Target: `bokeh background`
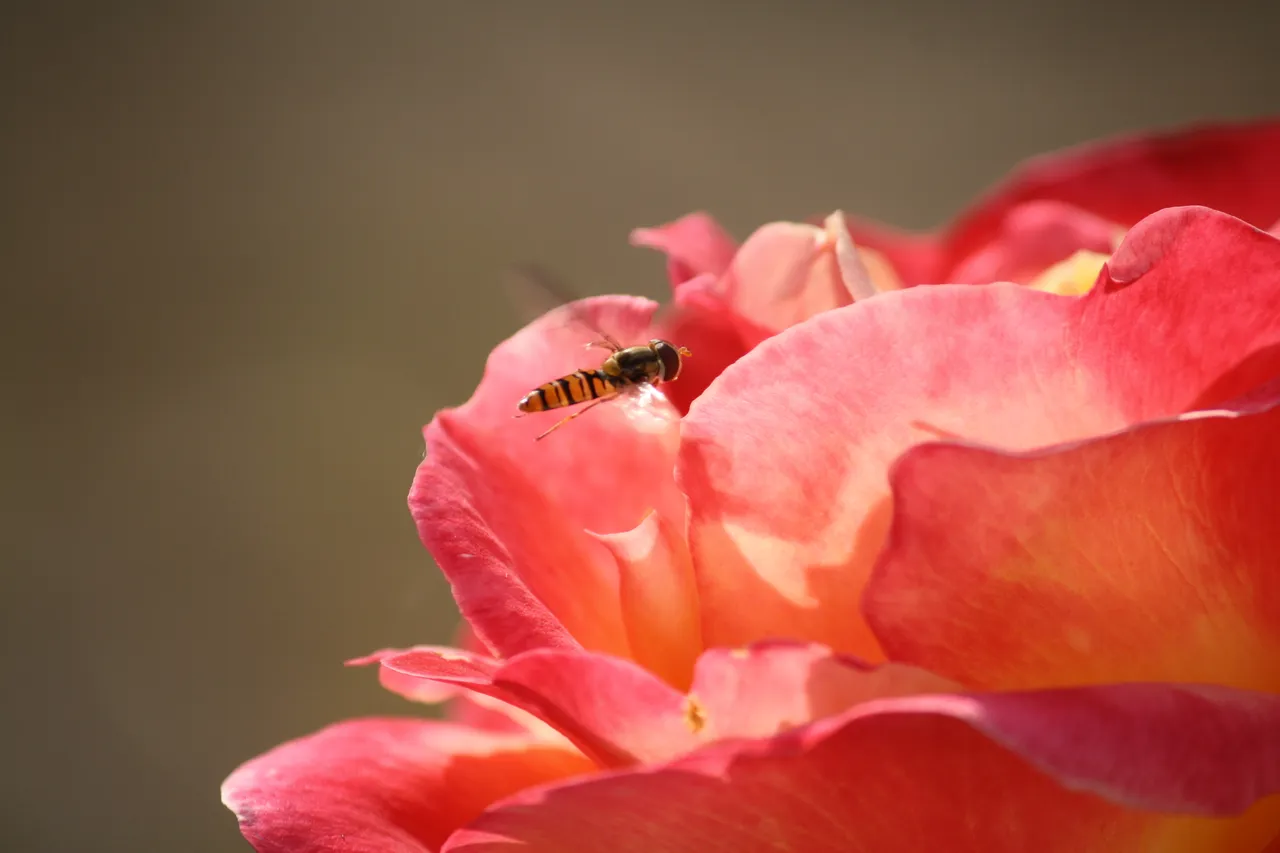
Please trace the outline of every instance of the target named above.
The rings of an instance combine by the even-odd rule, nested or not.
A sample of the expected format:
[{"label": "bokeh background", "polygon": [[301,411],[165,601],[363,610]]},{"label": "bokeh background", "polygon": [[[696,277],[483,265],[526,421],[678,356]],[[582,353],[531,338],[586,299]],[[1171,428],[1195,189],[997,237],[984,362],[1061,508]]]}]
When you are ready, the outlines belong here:
[{"label": "bokeh background", "polygon": [[912,228],[936,225],[1028,154],[1143,127],[1280,112],[1280,5],[1247,3],[789,2],[496,2],[106,2],[5,4],[0,21],[3,323],[4,564],[0,846],[7,851],[246,851],[217,786],[240,760],[348,714],[423,712],[379,690],[372,671],[343,669],[343,659],[380,647],[449,640],[454,627],[452,600],[414,533],[404,499],[421,450],[419,429],[437,408],[464,401],[479,377],[487,351],[521,319],[504,301],[499,272],[512,261],[545,261],[586,293],[664,293],[662,259],[627,245],[628,230],[706,208],[742,238],[759,224],[842,208]]}]

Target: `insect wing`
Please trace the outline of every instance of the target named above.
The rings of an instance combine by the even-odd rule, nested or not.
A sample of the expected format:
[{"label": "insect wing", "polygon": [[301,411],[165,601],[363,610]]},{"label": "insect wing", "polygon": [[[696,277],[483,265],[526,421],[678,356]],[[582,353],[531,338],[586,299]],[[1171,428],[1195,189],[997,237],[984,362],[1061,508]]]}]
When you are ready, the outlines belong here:
[{"label": "insect wing", "polygon": [[622,347],[615,337],[599,327],[584,309],[580,301],[583,297],[574,293],[563,281],[544,268],[536,265],[528,264],[509,268],[506,278],[508,295],[521,315],[521,322],[529,322],[554,313],[553,324],[581,337],[584,343],[595,341],[606,341],[617,349]]}]

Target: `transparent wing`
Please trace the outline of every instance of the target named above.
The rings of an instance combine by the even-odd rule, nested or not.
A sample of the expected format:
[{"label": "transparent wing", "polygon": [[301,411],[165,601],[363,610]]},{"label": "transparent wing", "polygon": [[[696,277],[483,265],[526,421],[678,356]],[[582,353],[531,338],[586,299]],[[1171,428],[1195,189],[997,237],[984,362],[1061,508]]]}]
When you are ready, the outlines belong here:
[{"label": "transparent wing", "polygon": [[581,334],[585,344],[594,341],[606,342],[615,349],[621,348],[621,344],[605,330],[600,328],[577,303],[583,297],[572,290],[565,282],[545,268],[534,264],[525,264],[511,267],[507,272],[505,283],[509,298],[521,315],[521,322],[529,322],[554,312],[558,323]]}]

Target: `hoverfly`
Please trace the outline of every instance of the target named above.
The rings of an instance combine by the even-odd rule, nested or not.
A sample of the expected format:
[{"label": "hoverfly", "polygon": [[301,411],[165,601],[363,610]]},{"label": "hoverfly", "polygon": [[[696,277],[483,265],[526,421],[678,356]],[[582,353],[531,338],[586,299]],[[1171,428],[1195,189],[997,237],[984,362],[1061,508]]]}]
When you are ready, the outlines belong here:
[{"label": "hoverfly", "polygon": [[581,311],[572,310],[573,300],[543,271],[530,267],[515,269],[513,282],[527,288],[533,286],[562,305],[570,306],[570,321],[597,338],[583,345],[585,349],[602,348],[610,353],[598,368],[583,368],[550,380],[534,388],[517,402],[517,416],[587,404],[554,424],[534,439],[539,440],[602,403],[612,402],[632,408],[650,406],[657,395],[654,389],[661,383],[674,381],[680,374],[684,358],[693,355],[688,349],[657,337],[642,345],[624,346],[612,336],[600,329]]}]

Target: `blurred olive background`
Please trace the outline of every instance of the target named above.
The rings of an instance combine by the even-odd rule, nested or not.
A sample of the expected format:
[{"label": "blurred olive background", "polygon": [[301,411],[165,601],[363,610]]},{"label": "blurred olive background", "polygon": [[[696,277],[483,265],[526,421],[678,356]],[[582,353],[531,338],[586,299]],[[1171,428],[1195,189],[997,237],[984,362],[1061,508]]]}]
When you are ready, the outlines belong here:
[{"label": "blurred olive background", "polygon": [[503,301],[499,272],[512,261],[543,260],[586,292],[664,293],[662,259],[627,245],[628,230],[707,208],[741,238],[762,222],[845,208],[913,228],[936,225],[1026,155],[1115,132],[1280,111],[1277,4],[840,2],[302,2],[6,3],[0,28],[3,104],[4,462],[4,709],[0,846],[7,851],[234,851],[248,849],[218,798],[222,777],[256,752],[350,714],[423,712],[380,691],[372,671],[343,669],[342,660],[379,647],[449,640],[454,606],[410,522],[404,499],[421,452],[419,429],[437,408],[464,401],[479,377],[487,351],[521,319]]}]

